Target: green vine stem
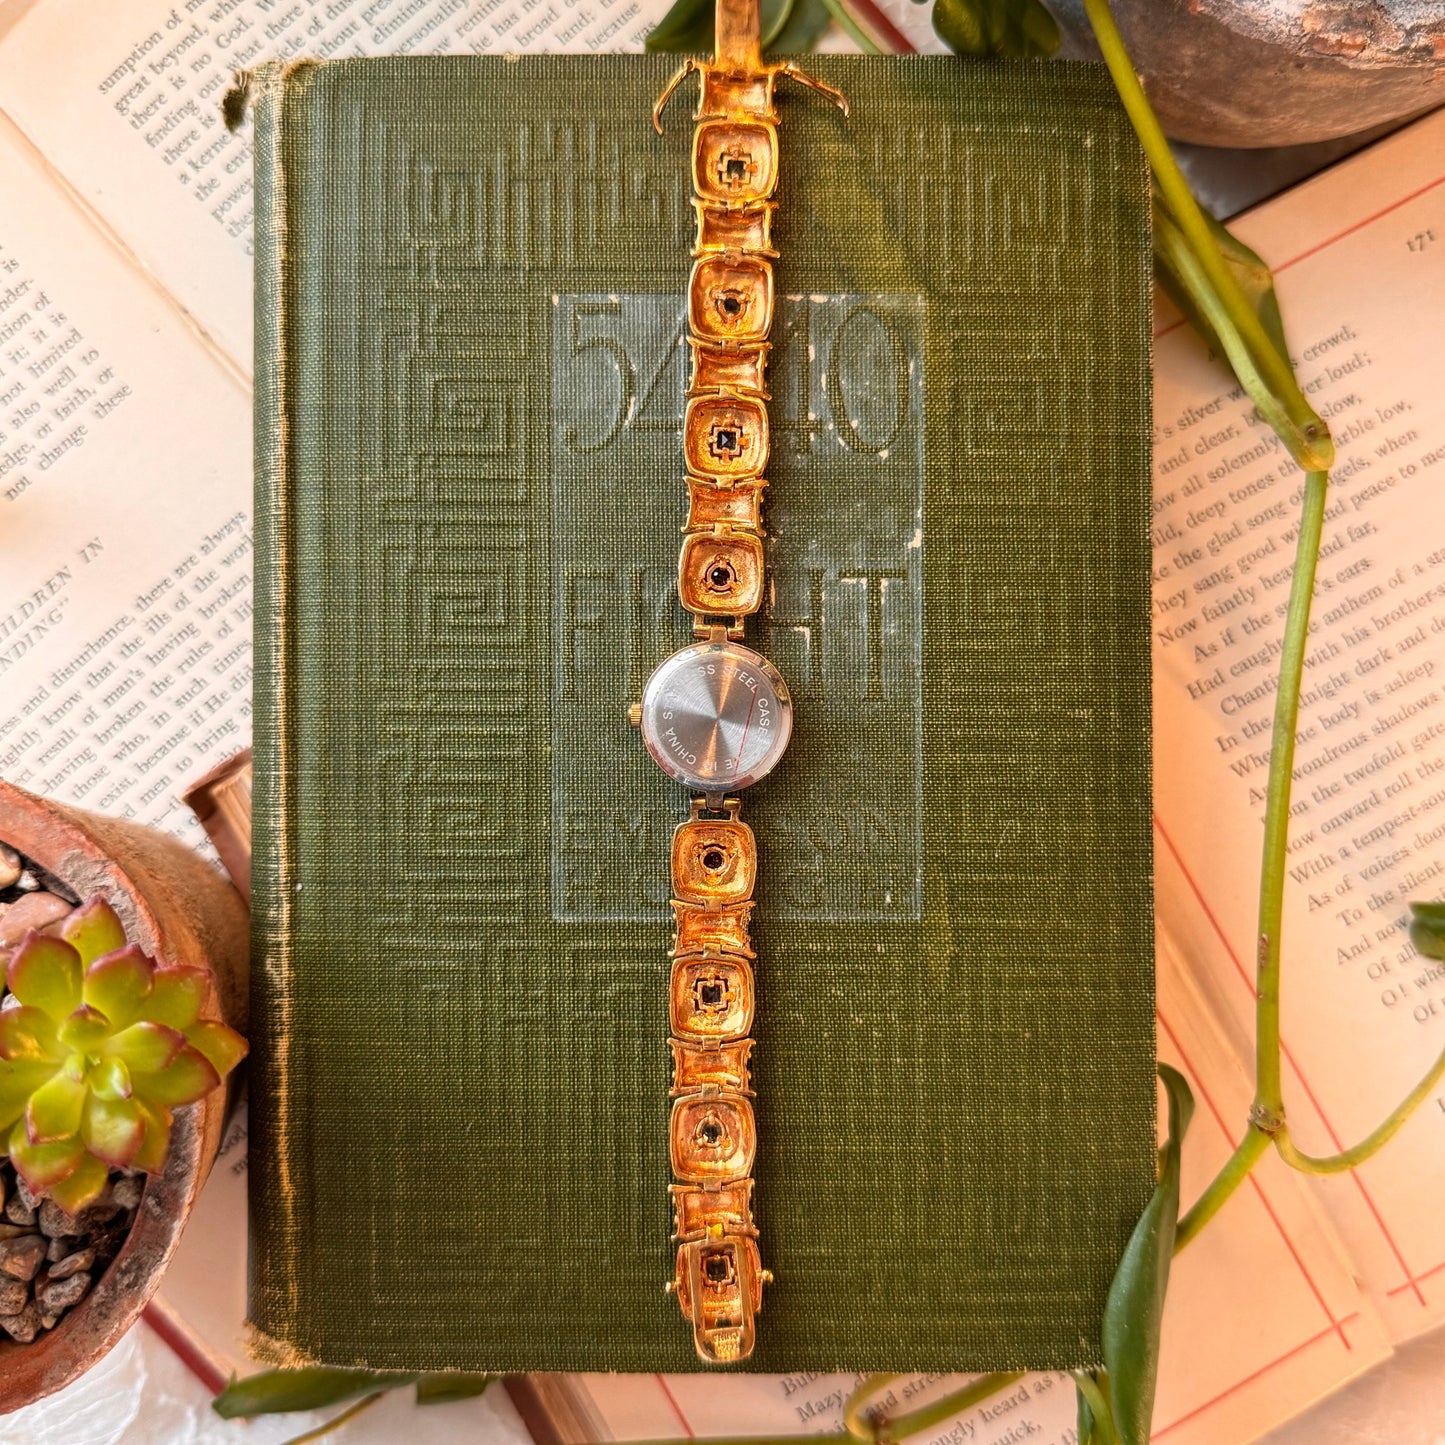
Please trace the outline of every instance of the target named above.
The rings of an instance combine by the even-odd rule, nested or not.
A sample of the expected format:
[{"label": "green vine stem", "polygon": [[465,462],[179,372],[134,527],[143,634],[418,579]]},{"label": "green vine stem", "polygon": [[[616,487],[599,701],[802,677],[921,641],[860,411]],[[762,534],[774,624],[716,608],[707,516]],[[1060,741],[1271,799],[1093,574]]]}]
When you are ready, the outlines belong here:
[{"label": "green vine stem", "polygon": [[1078,1391],[1088,1405],[1094,1424],[1092,1445],[1117,1445],[1117,1438],[1110,1424],[1111,1416],[1108,1402],[1098,1384],[1091,1375],[1083,1371],[1073,1371],[1071,1375]]},{"label": "green vine stem", "polygon": [[1311,1156],[1297,1149],[1289,1135],[1288,1128],[1283,1125],[1274,1137],[1275,1147],[1285,1161],[1302,1172],[1321,1175],[1343,1172],[1353,1169],[1377,1152],[1402,1126],[1416,1108],[1445,1076],[1445,1052],[1441,1053],[1430,1070],[1404,1099],[1370,1135],[1352,1147],[1330,1156]]},{"label": "green vine stem", "polygon": [[868,1414],[870,1397],[892,1382],[906,1377],[898,1375],[870,1375],[850,1397],[845,1408],[845,1425],[853,1441],[892,1442],[926,1430],[947,1420],[1024,1378],[1023,1371],[982,1375],[963,1388],[913,1411],[883,1419]]},{"label": "green vine stem", "polygon": [[878,1373],[867,1375],[849,1397],[844,1409],[844,1425],[849,1434],[857,1439],[870,1442],[878,1439],[878,1418],[869,1415],[871,1398],[889,1384],[902,1377],[896,1374]]},{"label": "green vine stem", "polygon": [[876,55],[884,53],[881,48],[860,26],[846,6],[846,0],[821,0],[824,6],[835,21],[861,49],[864,53]]},{"label": "green vine stem", "polygon": [[1106,0],[1083,0],[1085,10],[1122,102],[1151,165],[1156,183],[1172,216],[1187,239],[1221,304],[1229,313],[1267,389],[1277,397],[1288,419],[1288,430],[1280,436],[1304,469],[1328,470],[1333,461],[1333,445],[1327,426],[1305,399],[1290,364],[1273,343],[1227,265],[1186,180],[1180,170],[1135,71]]},{"label": "green vine stem", "polygon": [[1257,937],[1256,1088],[1251,1124],[1275,1135],[1284,1119],[1281,1076],[1280,1014],[1280,973],[1283,897],[1286,874],[1289,816],[1300,695],[1310,615],[1329,480],[1327,472],[1310,472],[1307,477],[1280,662],[1266,795]]},{"label": "green vine stem", "polygon": [[799,1445],[800,1440],[806,1441],[808,1445],[857,1445],[857,1438],[847,1432],[803,1436],[793,1435],[732,1437],[693,1437],[641,1442],[627,1442],[627,1445]]},{"label": "green vine stem", "polygon": [[1267,789],[1260,891],[1256,1023],[1256,1091],[1250,1118],[1251,1131],[1270,1136],[1283,1161],[1302,1172],[1324,1174],[1348,1171],[1366,1160],[1387,1143],[1445,1073],[1445,1052],[1387,1118],[1361,1142],[1333,1156],[1315,1157],[1298,1150],[1289,1135],[1282,1092],[1280,1026],[1281,935],[1291,788],[1300,694],[1316,565],[1318,560],[1329,479],[1326,472],[1310,472],[1307,478],[1281,657]]},{"label": "green vine stem", "polygon": [[922,1431],[944,1422],[959,1412],[983,1401],[1023,1379],[1025,1372],[1003,1372],[981,1376],[964,1388],[948,1397],[880,1423],[881,1438],[886,1440],[899,1439]]},{"label": "green vine stem", "polygon": [[329,1435],[374,1405],[383,1398],[384,1392],[377,1392],[364,1397],[325,1423],[288,1439],[283,1445],[308,1445]]},{"label": "green vine stem", "polygon": [[1184,1249],[1219,1210],[1269,1147],[1269,1135],[1251,1127],[1246,1133],[1230,1158],[1188,1211],[1180,1219],[1176,1230],[1175,1255]]}]

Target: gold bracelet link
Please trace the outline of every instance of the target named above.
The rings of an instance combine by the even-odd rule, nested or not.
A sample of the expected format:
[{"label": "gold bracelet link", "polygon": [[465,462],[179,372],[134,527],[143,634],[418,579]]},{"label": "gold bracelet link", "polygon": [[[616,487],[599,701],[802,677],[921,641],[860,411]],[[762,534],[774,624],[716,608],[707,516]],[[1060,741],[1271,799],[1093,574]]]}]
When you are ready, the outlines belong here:
[{"label": "gold bracelet link", "polygon": [[771,1277],[761,1266],[751,1204],[757,1137],[749,1069],[755,1001],[749,922],[758,870],[754,831],[741,819],[739,799],[698,797],[672,837],[671,872],[675,928],[670,999],[673,1103],[669,1130],[674,1228],[679,1247],[673,1288],[684,1313],[693,1321],[696,1346],[705,1359],[721,1363],[742,1359],[752,1350],[763,1284]]},{"label": "gold bracelet link", "polygon": [[[691,157],[696,228],[686,308],[692,365],[682,432],[690,504],[678,564],[678,593],[698,638],[741,640],[746,618],[762,608],[765,581],[761,501],[770,446],[765,375],[775,306],[772,233],[779,160],[775,83],[783,75],[825,94],[847,111],[843,95],[788,63],[764,66],[760,54],[760,0],[718,0],[714,59],[685,61],[653,108],[654,127],[676,86],[691,72],[701,77]],[[673,1071],[669,1136],[677,1271],[668,1285],[691,1323],[699,1356],[709,1363],[733,1363],[752,1354],[763,1285],[772,1277],[761,1265],[751,1201],[757,1133],[749,1068],[756,999],[750,926],[758,859],[755,839],[735,796],[695,796],[689,818],[675,829],[670,862],[675,923],[669,995]]]},{"label": "gold bracelet link", "polygon": [[778,142],[772,70],[732,75],[703,65],[692,161],[697,227],[688,292],[688,338],[693,360],[682,436],[690,504],[678,569],[679,594],[684,609],[694,615],[694,635],[704,636],[722,622],[731,638],[741,638],[744,618],[757,612],[763,600],[764,566],[761,497],[770,447],[765,373],[775,301],[771,231],[778,166]]}]

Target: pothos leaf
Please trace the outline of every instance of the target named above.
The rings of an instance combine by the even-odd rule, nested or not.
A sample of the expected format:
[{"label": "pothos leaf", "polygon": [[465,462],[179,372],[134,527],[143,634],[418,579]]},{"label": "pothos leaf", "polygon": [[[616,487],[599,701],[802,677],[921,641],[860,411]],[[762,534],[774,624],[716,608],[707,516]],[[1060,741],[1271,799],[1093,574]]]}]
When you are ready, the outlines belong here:
[{"label": "pothos leaf", "polygon": [[1181,1147],[1193,1110],[1192,1094],[1183,1076],[1163,1063],[1158,1068],[1168,1097],[1169,1137],[1160,1154],[1161,1165],[1157,1186],[1132,1234],[1109,1291],[1103,1319],[1103,1353],[1108,1376],[1108,1399],[1120,1445],[1148,1445],[1159,1359],[1160,1328],[1179,1212]]},{"label": "pothos leaf", "polygon": [[1445,960],[1445,902],[1413,903],[1409,904],[1412,915],[1409,932],[1411,941],[1416,949],[1422,956],[1435,960]]},{"label": "pothos leaf", "polygon": [[291,1369],[272,1369],[240,1379],[234,1377],[211,1404],[217,1414],[227,1419],[323,1408],[367,1395],[417,1383],[422,1377],[416,1373],[386,1372],[318,1366],[309,1366]]},{"label": "pothos leaf", "polygon": [[934,0],[933,25],[940,38],[957,54],[978,57],[1008,56],[1024,58],[1040,58],[1052,55],[1062,41],[1058,25],[1040,0]]},{"label": "pothos leaf", "polygon": [[481,1395],[496,1376],[486,1374],[386,1372],[316,1366],[267,1370],[243,1379],[234,1378],[213,1402],[213,1409],[225,1419],[315,1410],[414,1384],[417,1404],[437,1404]]},{"label": "pothos leaf", "polygon": [[647,51],[690,54],[712,51],[714,44],[714,0],[677,0],[645,38],[645,47]]},{"label": "pothos leaf", "polygon": [[767,29],[766,20],[770,6],[766,2],[763,7],[765,20],[764,37],[764,49],[771,53],[784,54],[805,54],[812,51],[832,23],[832,18],[822,0],[792,0],[792,4],[777,22],[775,32]]},{"label": "pothos leaf", "polygon": [[[811,51],[832,21],[823,0],[761,0],[761,28],[762,46],[765,51],[796,54]],[[715,0],[676,0],[670,10],[646,36],[645,47],[648,51],[690,54],[711,53],[715,47]]]},{"label": "pothos leaf", "polygon": [[[1205,222],[1219,247],[1224,259],[1282,359],[1289,365],[1289,354],[1272,271],[1259,255],[1230,232],[1226,226],[1201,206]],[[1192,294],[1190,286],[1165,249],[1156,245],[1154,253],[1155,273],[1160,284],[1181,313],[1217,355],[1225,356],[1223,344]],[[1162,197],[1156,186],[1153,192],[1156,236],[1161,232],[1161,219],[1170,220]]]},{"label": "pothos leaf", "polygon": [[[1252,347],[1243,334],[1227,297],[1221,292],[1190,236],[1176,222],[1166,206],[1155,208],[1154,231],[1156,264],[1166,290],[1178,300],[1186,316],[1204,338],[1226,360],[1265,423],[1277,434],[1297,463],[1306,471],[1324,471],[1331,467],[1335,449],[1327,426],[1302,394],[1289,363],[1265,329],[1267,308],[1253,317],[1262,335]],[[1211,238],[1211,256],[1219,250]]]},{"label": "pothos leaf", "polygon": [[1119,1445],[1119,1437],[1116,1430],[1107,1393],[1109,1383],[1107,1373],[1101,1370],[1096,1372],[1080,1371],[1073,1372],[1073,1378],[1076,1386],[1078,1445]]},{"label": "pothos leaf", "polygon": [[452,1372],[424,1375],[417,1381],[415,1392],[417,1405],[438,1404],[480,1396],[497,1376],[486,1374]]}]

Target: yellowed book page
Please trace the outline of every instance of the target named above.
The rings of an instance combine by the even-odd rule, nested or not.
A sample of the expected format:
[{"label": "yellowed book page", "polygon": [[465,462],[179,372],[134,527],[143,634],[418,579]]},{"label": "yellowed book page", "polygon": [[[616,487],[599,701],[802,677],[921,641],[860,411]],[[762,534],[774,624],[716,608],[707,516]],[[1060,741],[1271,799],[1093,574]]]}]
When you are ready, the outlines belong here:
[{"label": "yellowed book page", "polygon": [[246,1342],[248,1113],[243,1101],[229,1118],[220,1151],[165,1274],[147,1320],[162,1331],[168,1343],[212,1392],[219,1390],[233,1374],[246,1375],[263,1367],[250,1360]]},{"label": "yellowed book page", "polygon": [[[1176,1445],[1243,1445],[1292,1417],[1392,1353],[1385,1324],[1354,1278],[1338,1237],[1313,1194],[1298,1176],[1271,1157],[1263,1161],[1203,1231],[1174,1261],[1163,1326],[1163,1351],[1153,1439]],[[1184,1153],[1182,1201],[1186,1210],[1218,1173],[1244,1131],[1254,1087],[1190,977],[1169,929],[1161,929],[1158,959],[1159,1055],[1185,1075],[1195,1097],[1195,1111]],[[1204,922],[1188,913],[1179,919],[1191,937]]]},{"label": "yellowed book page", "polygon": [[[864,1378],[858,1374],[807,1374],[722,1377],[714,1374],[646,1376],[590,1375],[575,1378],[612,1440],[652,1440],[760,1435],[807,1436],[841,1431],[844,1403]],[[982,1405],[938,1425],[916,1438],[945,1445],[1012,1445],[1027,1440],[1033,1445],[1075,1445],[1076,1409],[1073,1385],[1064,1375],[1038,1374],[1027,1376]],[[967,1383],[969,1376],[923,1375],[895,1382],[879,1396],[892,1414],[918,1408]]]},{"label": "yellowed book page", "polygon": [[[1275,266],[1286,324],[1310,397],[1334,429],[1339,453],[1325,529],[1301,711],[1285,922],[1282,1024],[1286,1104],[1298,1145],[1328,1155],[1365,1137],[1426,1071],[1445,1044],[1445,970],[1418,958],[1406,937],[1406,900],[1445,897],[1445,389],[1445,113],[1436,115],[1244,218],[1238,231]],[[1301,475],[1191,332],[1166,322],[1157,338],[1155,576],[1156,804],[1162,850],[1178,867],[1220,947],[1203,979],[1243,1049],[1253,1040],[1253,968],[1262,814],[1279,648],[1299,512]],[[1399,1339],[1445,1319],[1445,1237],[1438,1206],[1445,1193],[1445,1091],[1438,1091],[1381,1154],[1354,1171],[1315,1184],[1368,1288]]]},{"label": "yellowed book page", "polygon": [[528,50],[583,53],[639,49],[658,12],[636,0],[469,0],[209,0],[129,0],[101,5],[92,0],[40,0],[0,37],[0,103],[146,269],[246,375],[251,371],[251,240],[253,189],[249,128],[231,135],[222,124],[220,104],[234,72],[264,59],[411,53],[481,53]]},{"label": "yellowed book page", "polygon": [[250,404],[244,390],[54,185],[42,162],[8,126],[0,127],[0,417],[0,775],[32,790],[94,809],[163,825],[200,845],[204,835],[175,797],[182,785],[249,740],[250,703]]}]

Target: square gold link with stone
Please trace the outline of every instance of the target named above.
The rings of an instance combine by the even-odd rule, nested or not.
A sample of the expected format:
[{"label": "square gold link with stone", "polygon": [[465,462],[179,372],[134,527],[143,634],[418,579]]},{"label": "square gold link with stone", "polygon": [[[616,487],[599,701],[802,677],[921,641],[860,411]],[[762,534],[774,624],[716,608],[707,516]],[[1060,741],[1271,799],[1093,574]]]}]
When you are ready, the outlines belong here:
[{"label": "square gold link with stone", "polygon": [[682,1312],[693,1322],[695,1344],[701,1357],[715,1363],[729,1363],[748,1358],[755,1344],[755,1316],[761,1312],[761,1285],[771,1281],[771,1274],[761,1268],[757,1243],[751,1236],[723,1234],[679,1246],[676,1277],[669,1287],[675,1289]]},{"label": "square gold link with stone", "polygon": [[757,843],[752,828],[739,819],[735,801],[724,819],[694,817],[674,829],[671,852],[672,892],[681,903],[716,907],[743,902],[751,898],[757,874]]},{"label": "square gold link with stone", "polygon": [[676,926],[672,953],[675,958],[701,953],[729,954],[751,959],[755,956],[749,937],[748,924],[755,904],[751,900],[717,907],[709,907],[673,900],[672,905]]},{"label": "square gold link with stone", "polygon": [[729,117],[699,122],[694,132],[693,173],[695,189],[699,198],[718,203],[743,205],[770,199],[778,180],[776,125],[770,120]]},{"label": "square gold link with stone", "polygon": [[684,460],[689,473],[724,480],[736,480],[763,474],[769,455],[769,432],[766,406],[757,396],[707,395],[691,397],[686,404],[683,426]]},{"label": "square gold link with stone", "polygon": [[755,613],[762,604],[763,556],[761,539],[754,533],[736,532],[721,526],[710,532],[698,532],[686,536],[679,561],[678,587],[683,607],[696,616],[703,631],[723,618],[738,618]]},{"label": "square gold link with stone", "polygon": [[756,1126],[751,1102],[739,1094],[716,1094],[683,1096],[674,1101],[670,1123],[670,1158],[673,1175],[683,1182],[733,1183],[751,1174],[756,1152]]},{"label": "square gold link with stone", "polygon": [[730,342],[753,343],[768,340],[774,310],[774,279],[771,265],[760,257],[723,253],[695,260],[688,289],[688,324],[694,340],[719,346]]},{"label": "square gold link with stone", "polygon": [[750,963],[740,958],[694,957],[674,960],[670,988],[670,1017],[671,1033],[688,1041],[711,1043],[738,1040],[750,1034],[755,1008],[755,987]]},{"label": "square gold link with stone", "polygon": [[734,1041],[702,1046],[679,1039],[669,1039],[674,1063],[674,1073],[671,1094],[675,1096],[703,1091],[725,1091],[751,1096],[749,1061],[754,1039],[745,1038]]}]

